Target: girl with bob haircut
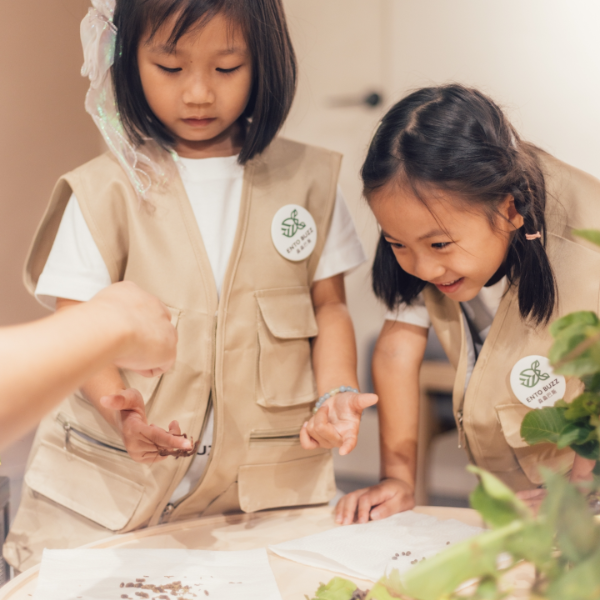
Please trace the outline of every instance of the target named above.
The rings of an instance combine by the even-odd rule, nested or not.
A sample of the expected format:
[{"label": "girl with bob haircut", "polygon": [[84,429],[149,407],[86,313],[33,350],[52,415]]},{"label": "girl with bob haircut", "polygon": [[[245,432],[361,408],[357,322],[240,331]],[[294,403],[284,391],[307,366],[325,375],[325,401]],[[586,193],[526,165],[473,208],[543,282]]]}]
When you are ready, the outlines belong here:
[{"label": "girl with bob haircut", "polygon": [[[39,561],[43,547],[71,548],[120,532],[201,515],[328,502],[335,493],[330,447],[341,444],[343,454],[354,448],[361,410],[377,401],[375,396],[358,392],[354,333],[345,302],[344,273],[364,261],[363,250],[337,183],[341,157],[335,153],[276,137],[290,109],[296,85],[296,63],[280,0],[116,0],[96,0],[82,25],[86,73],[92,81],[85,104],[112,150],[60,178],[31,249],[26,268],[26,285],[42,303],[67,311],[114,281],[131,280],[167,304],[179,337],[177,362],[169,372],[149,379],[111,367],[100,372],[41,423],[30,458],[22,502],[4,550],[5,558],[20,571]],[[316,399],[321,408],[311,420]],[[316,420],[325,433],[313,432]]]},{"label": "girl with bob haircut", "polygon": [[535,368],[543,380],[553,382],[544,392],[553,404],[551,387],[563,386],[565,400],[570,401],[583,390],[580,380],[555,376],[546,358],[553,341],[548,329],[550,321],[577,310],[598,311],[599,250],[573,235],[574,228],[600,228],[600,182],[523,141],[496,103],[477,90],[455,85],[420,89],[401,100],[384,117],[372,141],[362,171],[365,194],[382,230],[372,271],[374,291],[389,309],[374,353],[373,374],[379,409],[382,465],[381,484],[346,495],[337,506],[337,519],[341,524],[380,518],[414,507],[420,370],[431,325],[456,371],[453,406],[460,442],[472,462],[492,472],[531,502],[540,496],[540,466],[568,473],[576,480],[589,479],[594,463],[575,456],[571,450],[544,444],[529,447],[519,436],[523,416],[534,407],[529,380],[519,380],[520,369]]}]

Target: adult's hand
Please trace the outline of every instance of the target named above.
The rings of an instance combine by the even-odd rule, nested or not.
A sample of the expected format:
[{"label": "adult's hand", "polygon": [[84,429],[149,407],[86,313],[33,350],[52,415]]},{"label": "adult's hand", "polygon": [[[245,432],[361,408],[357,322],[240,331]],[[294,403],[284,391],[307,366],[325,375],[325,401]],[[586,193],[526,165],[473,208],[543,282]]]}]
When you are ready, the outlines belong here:
[{"label": "adult's hand", "polygon": [[123,332],[123,342],[120,346],[114,360],[114,364],[119,367],[137,371],[146,376],[154,376],[166,372],[172,365],[176,356],[177,333],[171,322],[171,314],[162,302],[133,283],[125,281],[111,285],[97,294],[87,305],[94,311],[104,311],[114,322],[114,326]]}]

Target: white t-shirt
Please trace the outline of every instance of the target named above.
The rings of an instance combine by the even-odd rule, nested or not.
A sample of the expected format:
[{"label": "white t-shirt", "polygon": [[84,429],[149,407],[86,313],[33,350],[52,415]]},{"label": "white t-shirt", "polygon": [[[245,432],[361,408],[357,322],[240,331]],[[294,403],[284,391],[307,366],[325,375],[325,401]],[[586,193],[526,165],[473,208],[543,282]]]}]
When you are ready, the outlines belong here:
[{"label": "white t-shirt", "polygon": [[[480,336],[482,343],[486,339],[506,288],[507,280],[506,276],[492,286],[482,288],[478,295],[473,300],[460,304]],[[428,329],[432,323],[422,295],[420,293],[410,306],[402,304],[395,310],[386,312],[385,319],[412,324]],[[465,390],[469,382],[476,362],[476,354],[471,332],[465,319],[465,330],[467,342],[467,351],[468,357]]]},{"label": "white t-shirt", "polygon": [[[237,156],[200,159],[179,158],[177,165],[201,233],[208,256],[219,295],[221,290],[235,238],[241,202],[244,168],[237,161]],[[110,275],[81,211],[75,195],[72,195],[67,205],[52,248],[36,288],[35,297],[47,307],[54,308],[57,297],[87,302],[97,293],[111,284]],[[314,276],[316,281],[351,271],[367,259],[343,196],[338,187],[330,230]],[[197,455],[170,500],[175,502],[186,495],[196,486],[206,467],[212,443],[213,425],[213,414],[210,410]]]}]

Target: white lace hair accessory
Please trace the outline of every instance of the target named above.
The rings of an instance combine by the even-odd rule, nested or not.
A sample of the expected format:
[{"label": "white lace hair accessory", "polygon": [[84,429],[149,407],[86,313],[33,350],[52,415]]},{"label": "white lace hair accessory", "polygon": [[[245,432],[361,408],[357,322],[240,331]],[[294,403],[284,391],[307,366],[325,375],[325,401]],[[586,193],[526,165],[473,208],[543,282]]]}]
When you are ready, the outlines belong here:
[{"label": "white lace hair accessory", "polygon": [[[110,70],[114,62],[117,30],[113,23],[113,18],[116,0],[92,0],[92,5],[81,24],[81,37],[84,55],[84,63],[81,74],[90,78],[90,87],[86,96],[85,105],[86,111],[90,114],[109,148],[123,167],[139,197],[146,200],[153,181],[164,181],[165,172],[158,162],[132,144],[127,137],[117,109]],[[149,143],[144,145],[144,149],[150,151],[155,144]]]}]

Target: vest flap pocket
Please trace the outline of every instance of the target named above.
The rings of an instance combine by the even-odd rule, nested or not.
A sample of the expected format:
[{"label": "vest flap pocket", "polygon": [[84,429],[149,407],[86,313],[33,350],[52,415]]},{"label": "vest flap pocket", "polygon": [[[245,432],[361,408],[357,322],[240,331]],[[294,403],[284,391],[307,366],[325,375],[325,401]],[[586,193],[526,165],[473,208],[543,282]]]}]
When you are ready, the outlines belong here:
[{"label": "vest flap pocket", "polygon": [[240,467],[238,478],[238,489],[240,506],[243,511],[247,513],[274,508],[328,503],[336,494],[332,456],[330,451],[303,459],[271,464],[247,465]]},{"label": "vest flap pocket", "polygon": [[[146,377],[134,371],[122,369],[120,371],[126,384],[129,388],[133,388],[139,391],[142,396],[145,406],[149,403],[163,375],[159,375],[154,377]],[[181,312],[178,308],[167,307],[171,315],[171,322],[174,327],[177,328],[178,323]]]},{"label": "vest flap pocket", "polygon": [[496,409],[505,438],[509,445],[513,448],[526,448],[530,447],[525,440],[522,439],[520,432],[521,424],[526,414],[532,410],[521,403],[515,404],[498,405]]},{"label": "vest flap pocket", "polygon": [[124,528],[130,520],[142,497],[144,487],[128,479],[101,467],[48,442],[42,441],[25,476],[25,482],[32,490],[112,531],[118,531]]},{"label": "vest flap pocket", "polygon": [[541,485],[543,481],[539,469],[541,467],[550,469],[556,472],[565,473],[571,469],[575,454],[569,447],[558,450],[554,444],[544,443],[531,446],[521,437],[520,430],[524,416],[532,410],[521,404],[497,405],[496,410],[506,441],[513,451],[521,468],[529,480],[536,485]]},{"label": "vest flap pocket", "polygon": [[316,335],[318,330],[309,290],[305,287],[296,287],[255,292],[258,305],[257,325],[258,335],[258,356],[257,399],[258,404],[267,408],[284,407],[313,402],[318,396],[312,368],[310,338]]},{"label": "vest flap pocket", "polygon": [[256,295],[262,316],[271,333],[278,339],[289,339],[310,338],[316,336],[318,332],[311,296],[308,288],[302,287],[298,288],[288,288],[258,291]]}]

